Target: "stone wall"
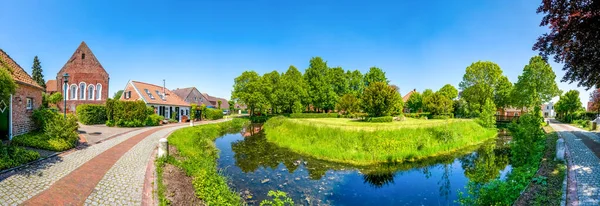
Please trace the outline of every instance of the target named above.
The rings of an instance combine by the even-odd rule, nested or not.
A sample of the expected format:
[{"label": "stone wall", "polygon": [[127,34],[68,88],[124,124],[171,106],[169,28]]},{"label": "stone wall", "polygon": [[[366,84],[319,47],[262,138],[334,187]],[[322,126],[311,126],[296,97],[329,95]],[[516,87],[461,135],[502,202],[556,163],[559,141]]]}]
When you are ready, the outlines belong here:
[{"label": "stone wall", "polygon": [[[31,117],[33,113],[33,110],[40,108],[42,101],[42,92],[40,89],[30,86],[22,84],[19,84],[16,92],[13,96],[12,103],[12,135],[15,136],[27,133],[35,129],[35,125]],[[30,109],[27,108],[27,98],[31,98],[33,101],[33,107]]]}]

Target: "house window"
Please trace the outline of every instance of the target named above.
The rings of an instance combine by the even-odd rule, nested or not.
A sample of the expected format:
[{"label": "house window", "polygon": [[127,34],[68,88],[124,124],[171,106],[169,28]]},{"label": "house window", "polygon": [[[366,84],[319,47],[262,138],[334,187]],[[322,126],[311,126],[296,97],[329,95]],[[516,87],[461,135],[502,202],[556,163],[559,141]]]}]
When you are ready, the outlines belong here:
[{"label": "house window", "polygon": [[130,97],[130,91],[126,91],[125,93],[124,91],[124,97],[125,99],[129,99]]},{"label": "house window", "polygon": [[155,90],[156,94],[163,100],[166,100],[164,94],[161,93],[157,90]]},{"label": "house window", "polygon": [[82,82],[82,83],[79,84],[79,95],[78,95],[80,100],[85,100],[85,98],[86,84]]},{"label": "house window", "polygon": [[194,97],[194,101],[197,101],[197,97]]},{"label": "house window", "polygon": [[72,100],[76,100],[77,98],[77,86],[74,84],[73,83],[70,87],[70,99]]},{"label": "house window", "polygon": [[85,59],[85,53],[82,53],[82,59]]},{"label": "house window", "polygon": [[148,89],[144,89],[144,90],[151,99],[155,99],[155,98],[152,94]]},{"label": "house window", "polygon": [[27,104],[27,110],[32,110],[33,108],[33,99],[31,98],[26,98]]},{"label": "house window", "polygon": [[94,85],[89,84],[91,85],[88,86],[87,95],[89,100],[93,100],[95,99],[94,96],[95,89]]},{"label": "house window", "polygon": [[547,110],[549,110],[549,106],[547,106]]},{"label": "house window", "polygon": [[96,100],[101,100],[102,89],[102,85],[98,83],[96,86]]}]

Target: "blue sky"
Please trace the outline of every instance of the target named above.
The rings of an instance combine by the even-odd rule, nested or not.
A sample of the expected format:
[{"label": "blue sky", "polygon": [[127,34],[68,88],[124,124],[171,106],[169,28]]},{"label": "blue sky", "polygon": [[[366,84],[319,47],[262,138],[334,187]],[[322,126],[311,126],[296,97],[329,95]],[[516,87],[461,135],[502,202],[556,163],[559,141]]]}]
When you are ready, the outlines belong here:
[{"label": "blue sky", "polygon": [[[285,71],[291,64],[304,71],[311,57],[320,56],[327,61],[329,66],[340,66],[345,69],[368,71],[369,67],[376,66],[383,69],[392,83],[400,86],[402,95],[415,88],[420,91],[429,88],[436,90],[448,83],[458,86],[466,67],[477,60],[488,60],[498,63],[511,81],[515,82],[530,58],[538,53],[530,49],[538,36],[548,30],[538,26],[542,17],[534,12],[541,1],[431,1],[427,2],[411,1],[260,1],[234,0],[214,1],[25,1],[3,0],[0,18],[3,22],[0,34],[0,47],[29,72],[35,55],[41,59],[46,80],[53,78],[81,42],[85,41],[110,75],[110,94],[122,89],[129,79],[159,84],[166,79],[168,89],[196,86],[200,91],[229,99],[234,78],[246,70],[254,70],[262,74],[274,70]],[[589,99],[589,92],[575,86],[560,82],[558,87],[563,90],[579,89],[583,103]],[[561,65],[551,62],[558,80],[564,75]]]}]

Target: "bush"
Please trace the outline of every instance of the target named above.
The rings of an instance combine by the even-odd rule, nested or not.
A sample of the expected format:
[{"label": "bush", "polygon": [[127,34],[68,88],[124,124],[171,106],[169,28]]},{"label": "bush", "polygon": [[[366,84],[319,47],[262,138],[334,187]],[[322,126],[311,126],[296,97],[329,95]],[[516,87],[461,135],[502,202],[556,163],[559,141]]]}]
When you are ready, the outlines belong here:
[{"label": "bush", "polygon": [[372,117],[367,119],[368,122],[391,122],[393,121],[393,117],[389,116],[386,116],[382,117]]},{"label": "bush", "polygon": [[53,110],[45,108],[40,108],[33,111],[32,118],[38,130],[43,130],[48,122],[51,120],[53,120],[55,116],[62,116]]},{"label": "bush", "polygon": [[206,118],[206,119],[213,120],[222,119],[223,117],[223,111],[220,109],[207,108],[204,113]]},{"label": "bush", "polygon": [[149,109],[143,101],[125,101],[113,100],[109,99],[106,103],[107,125],[112,125],[113,122],[115,126],[124,127],[138,127],[143,126],[148,116],[155,111],[153,109]]},{"label": "bush", "polygon": [[40,158],[40,154],[37,152],[31,150],[27,150],[23,148],[14,146],[13,145],[7,146],[0,143],[0,170],[2,170],[18,166],[23,164],[29,162],[36,160]]},{"label": "bush", "polygon": [[145,123],[146,126],[158,126],[163,119],[164,121],[164,117],[157,114],[152,114],[147,117]]},{"label": "bush", "polygon": [[422,117],[427,117],[431,114],[429,113],[405,113],[404,116],[408,118],[413,118],[418,119]]},{"label": "bush", "polygon": [[69,114],[66,119],[60,116],[55,116],[52,121],[48,122],[44,129],[45,134],[49,136],[50,139],[57,138],[64,140],[69,143],[74,147],[79,139],[77,132],[76,132],[78,128],[77,119],[73,114]]},{"label": "bush", "polygon": [[291,115],[290,113],[290,118],[337,118],[340,116],[336,113],[292,113]]},{"label": "bush", "polygon": [[73,115],[69,114],[66,119],[60,115],[54,115],[47,119],[42,132],[35,132],[17,136],[12,140],[12,144],[20,146],[25,146],[54,151],[64,151],[74,147],[78,144],[79,137],[76,131],[78,129],[77,118]]},{"label": "bush", "polygon": [[265,123],[268,119],[272,117],[272,116],[263,115],[261,116],[251,116],[247,118],[253,123]]},{"label": "bush", "polygon": [[81,123],[86,125],[101,124],[105,123],[107,120],[107,116],[106,107],[103,105],[87,104],[84,104],[77,106],[76,111],[77,116],[79,120]]},{"label": "bush", "polygon": [[429,119],[449,119],[453,118],[453,114],[441,114],[439,115],[431,115],[431,118]]}]

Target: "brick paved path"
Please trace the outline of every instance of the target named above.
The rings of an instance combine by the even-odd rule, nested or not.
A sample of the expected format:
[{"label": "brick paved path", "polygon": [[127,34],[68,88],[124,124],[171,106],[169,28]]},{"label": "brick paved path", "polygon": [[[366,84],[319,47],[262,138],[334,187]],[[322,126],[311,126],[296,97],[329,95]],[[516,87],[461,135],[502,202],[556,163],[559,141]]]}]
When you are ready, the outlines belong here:
[{"label": "brick paved path", "polygon": [[599,137],[593,133],[565,124],[554,122],[550,124],[554,130],[558,132],[561,137],[564,138],[569,154],[569,174],[574,174],[573,176],[569,175],[569,179],[576,184],[576,193],[577,200],[574,202],[569,202],[568,205],[599,205],[600,201],[600,158],[596,155],[600,155],[598,144],[600,144],[600,137]]}]

